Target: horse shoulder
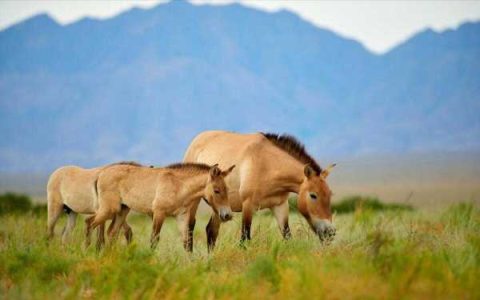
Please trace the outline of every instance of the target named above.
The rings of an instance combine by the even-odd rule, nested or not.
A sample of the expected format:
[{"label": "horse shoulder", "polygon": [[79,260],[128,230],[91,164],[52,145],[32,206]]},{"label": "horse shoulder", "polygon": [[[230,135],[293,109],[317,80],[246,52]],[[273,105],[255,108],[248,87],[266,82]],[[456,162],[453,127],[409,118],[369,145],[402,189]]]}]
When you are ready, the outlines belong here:
[{"label": "horse shoulder", "polygon": [[168,209],[175,205],[178,194],[182,186],[182,182],[170,171],[166,171],[159,174],[157,178],[155,189],[155,196],[152,205],[153,209]]},{"label": "horse shoulder", "polygon": [[287,159],[292,160],[284,152],[275,146],[265,138],[263,136],[255,138],[255,141],[252,141],[245,150],[242,156],[242,162],[239,171],[241,185],[240,192],[243,198],[255,196],[256,197],[265,197],[270,193],[275,180],[282,167],[283,162]]}]

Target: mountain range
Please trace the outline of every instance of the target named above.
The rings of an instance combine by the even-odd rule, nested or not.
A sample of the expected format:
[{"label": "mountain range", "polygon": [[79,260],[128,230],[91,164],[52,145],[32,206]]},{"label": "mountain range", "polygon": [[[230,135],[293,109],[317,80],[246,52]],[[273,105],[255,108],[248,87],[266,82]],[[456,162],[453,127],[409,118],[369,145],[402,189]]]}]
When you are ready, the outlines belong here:
[{"label": "mountain range", "polygon": [[47,15],[41,14],[0,31],[0,172],[47,171],[64,164],[91,166],[119,160],[137,160],[151,164],[161,164],[181,160],[188,143],[199,132],[210,129],[222,129],[243,132],[267,131],[293,134],[299,138],[322,163],[324,157],[340,157],[380,153],[404,153],[438,151],[467,151],[480,149],[480,23],[466,23],[453,30],[441,32],[425,30],[385,54],[379,55],[369,52],[357,41],[344,38],[329,30],[317,27],[288,11],[269,13],[235,4],[221,6],[193,5],[185,1],[174,1],[148,9],[133,9],[107,20],[85,18],[63,27]]}]

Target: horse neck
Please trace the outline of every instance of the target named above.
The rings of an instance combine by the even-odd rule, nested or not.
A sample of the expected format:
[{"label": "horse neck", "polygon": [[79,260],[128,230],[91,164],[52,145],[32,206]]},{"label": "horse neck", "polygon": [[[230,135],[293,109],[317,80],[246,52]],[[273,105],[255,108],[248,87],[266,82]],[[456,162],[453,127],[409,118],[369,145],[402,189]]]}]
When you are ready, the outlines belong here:
[{"label": "horse neck", "polygon": [[193,199],[199,199],[204,196],[204,189],[205,189],[209,174],[208,172],[200,172],[198,173],[182,174],[181,177],[183,186],[187,189],[188,189],[188,194],[192,196],[190,197]]},{"label": "horse neck", "polygon": [[279,188],[275,188],[280,192],[289,192],[298,193],[300,186],[304,179],[304,164],[293,158],[289,156],[280,163],[275,164],[274,168],[272,168],[274,175],[272,179],[273,184]]}]

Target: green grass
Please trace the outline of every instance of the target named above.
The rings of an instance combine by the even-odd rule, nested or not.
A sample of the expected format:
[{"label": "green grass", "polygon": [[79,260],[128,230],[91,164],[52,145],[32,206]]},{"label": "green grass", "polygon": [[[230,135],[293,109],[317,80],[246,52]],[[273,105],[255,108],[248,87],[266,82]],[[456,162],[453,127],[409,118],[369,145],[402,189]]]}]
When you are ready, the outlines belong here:
[{"label": "green grass", "polygon": [[[335,203],[333,203],[331,209],[333,213],[338,214],[343,214],[352,213],[356,211],[368,210],[371,211],[382,211],[386,210],[397,211],[413,211],[413,207],[411,205],[400,203],[385,203],[381,202],[378,198],[374,197],[368,197],[356,195],[354,196],[348,196]],[[297,195],[291,195],[288,200],[290,212],[297,212]]]},{"label": "green grass", "polygon": [[0,195],[0,215],[8,213],[14,214],[26,212],[30,211],[32,208],[32,203],[29,197],[25,195],[22,195],[8,192]]},{"label": "green grass", "polygon": [[218,246],[212,255],[206,253],[204,229],[208,218],[200,216],[195,232],[194,254],[185,254],[174,220],[167,221],[162,230],[159,246],[154,252],[150,250],[148,241],[151,223],[148,217],[133,214],[129,219],[134,231],[134,243],[127,247],[122,239],[98,253],[93,248],[83,249],[83,224],[80,220],[69,244],[61,246],[59,235],[65,218],[59,224],[56,239],[49,244],[45,242],[46,215],[31,213],[22,215],[10,214],[0,216],[0,298],[15,299],[78,299],[118,298],[177,299],[323,299],[480,299],[480,211],[471,204],[461,203],[441,213],[430,213],[419,211],[357,209],[353,214],[336,215],[337,237],[330,245],[321,245],[300,216],[292,213],[290,225],[293,239],[283,242],[272,216],[257,214],[254,219],[252,239],[244,250],[238,246],[240,215],[236,215],[234,221],[222,226]]},{"label": "green grass", "polygon": [[394,203],[385,203],[381,202],[378,198],[374,197],[351,196],[343,199],[337,203],[332,204],[332,212],[340,214],[351,213],[356,211],[365,210],[379,211],[390,210],[394,210],[398,211],[405,210],[413,210],[412,206],[406,204]]}]

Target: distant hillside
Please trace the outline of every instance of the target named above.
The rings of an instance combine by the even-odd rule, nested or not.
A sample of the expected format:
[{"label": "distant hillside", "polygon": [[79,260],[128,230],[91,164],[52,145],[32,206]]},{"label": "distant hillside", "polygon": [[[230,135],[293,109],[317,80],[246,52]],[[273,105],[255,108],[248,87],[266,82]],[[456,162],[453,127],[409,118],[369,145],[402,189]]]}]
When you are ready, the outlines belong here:
[{"label": "distant hillside", "polygon": [[[423,209],[442,209],[453,203],[461,201],[471,201],[480,206],[480,152],[453,152],[433,153],[426,153],[383,155],[368,155],[352,158],[327,158],[328,162],[336,162],[337,166],[329,177],[329,184],[334,194],[332,199],[335,203],[346,197],[354,195],[375,196],[386,202],[406,202]],[[26,193],[33,197],[36,201],[46,202],[46,187],[49,173],[24,173],[10,174],[0,172],[0,194],[7,192]],[[207,205],[203,203],[201,211],[206,212],[210,211]]]},{"label": "distant hillside", "polygon": [[94,165],[124,159],[160,164],[181,159],[188,143],[198,132],[208,129],[225,129],[245,132],[258,131],[288,132],[297,135],[317,157],[333,156],[439,150],[480,150],[480,23],[470,23],[443,33],[423,32],[383,56],[373,55],[355,41],[345,39],[327,30],[316,27],[290,12],[266,13],[235,4],[224,6],[194,6],[182,1],[175,1],[146,10],[134,9],[108,20],[85,19],[63,27],[46,15],[39,15],[0,32],[0,171],[48,171],[62,164]]}]

